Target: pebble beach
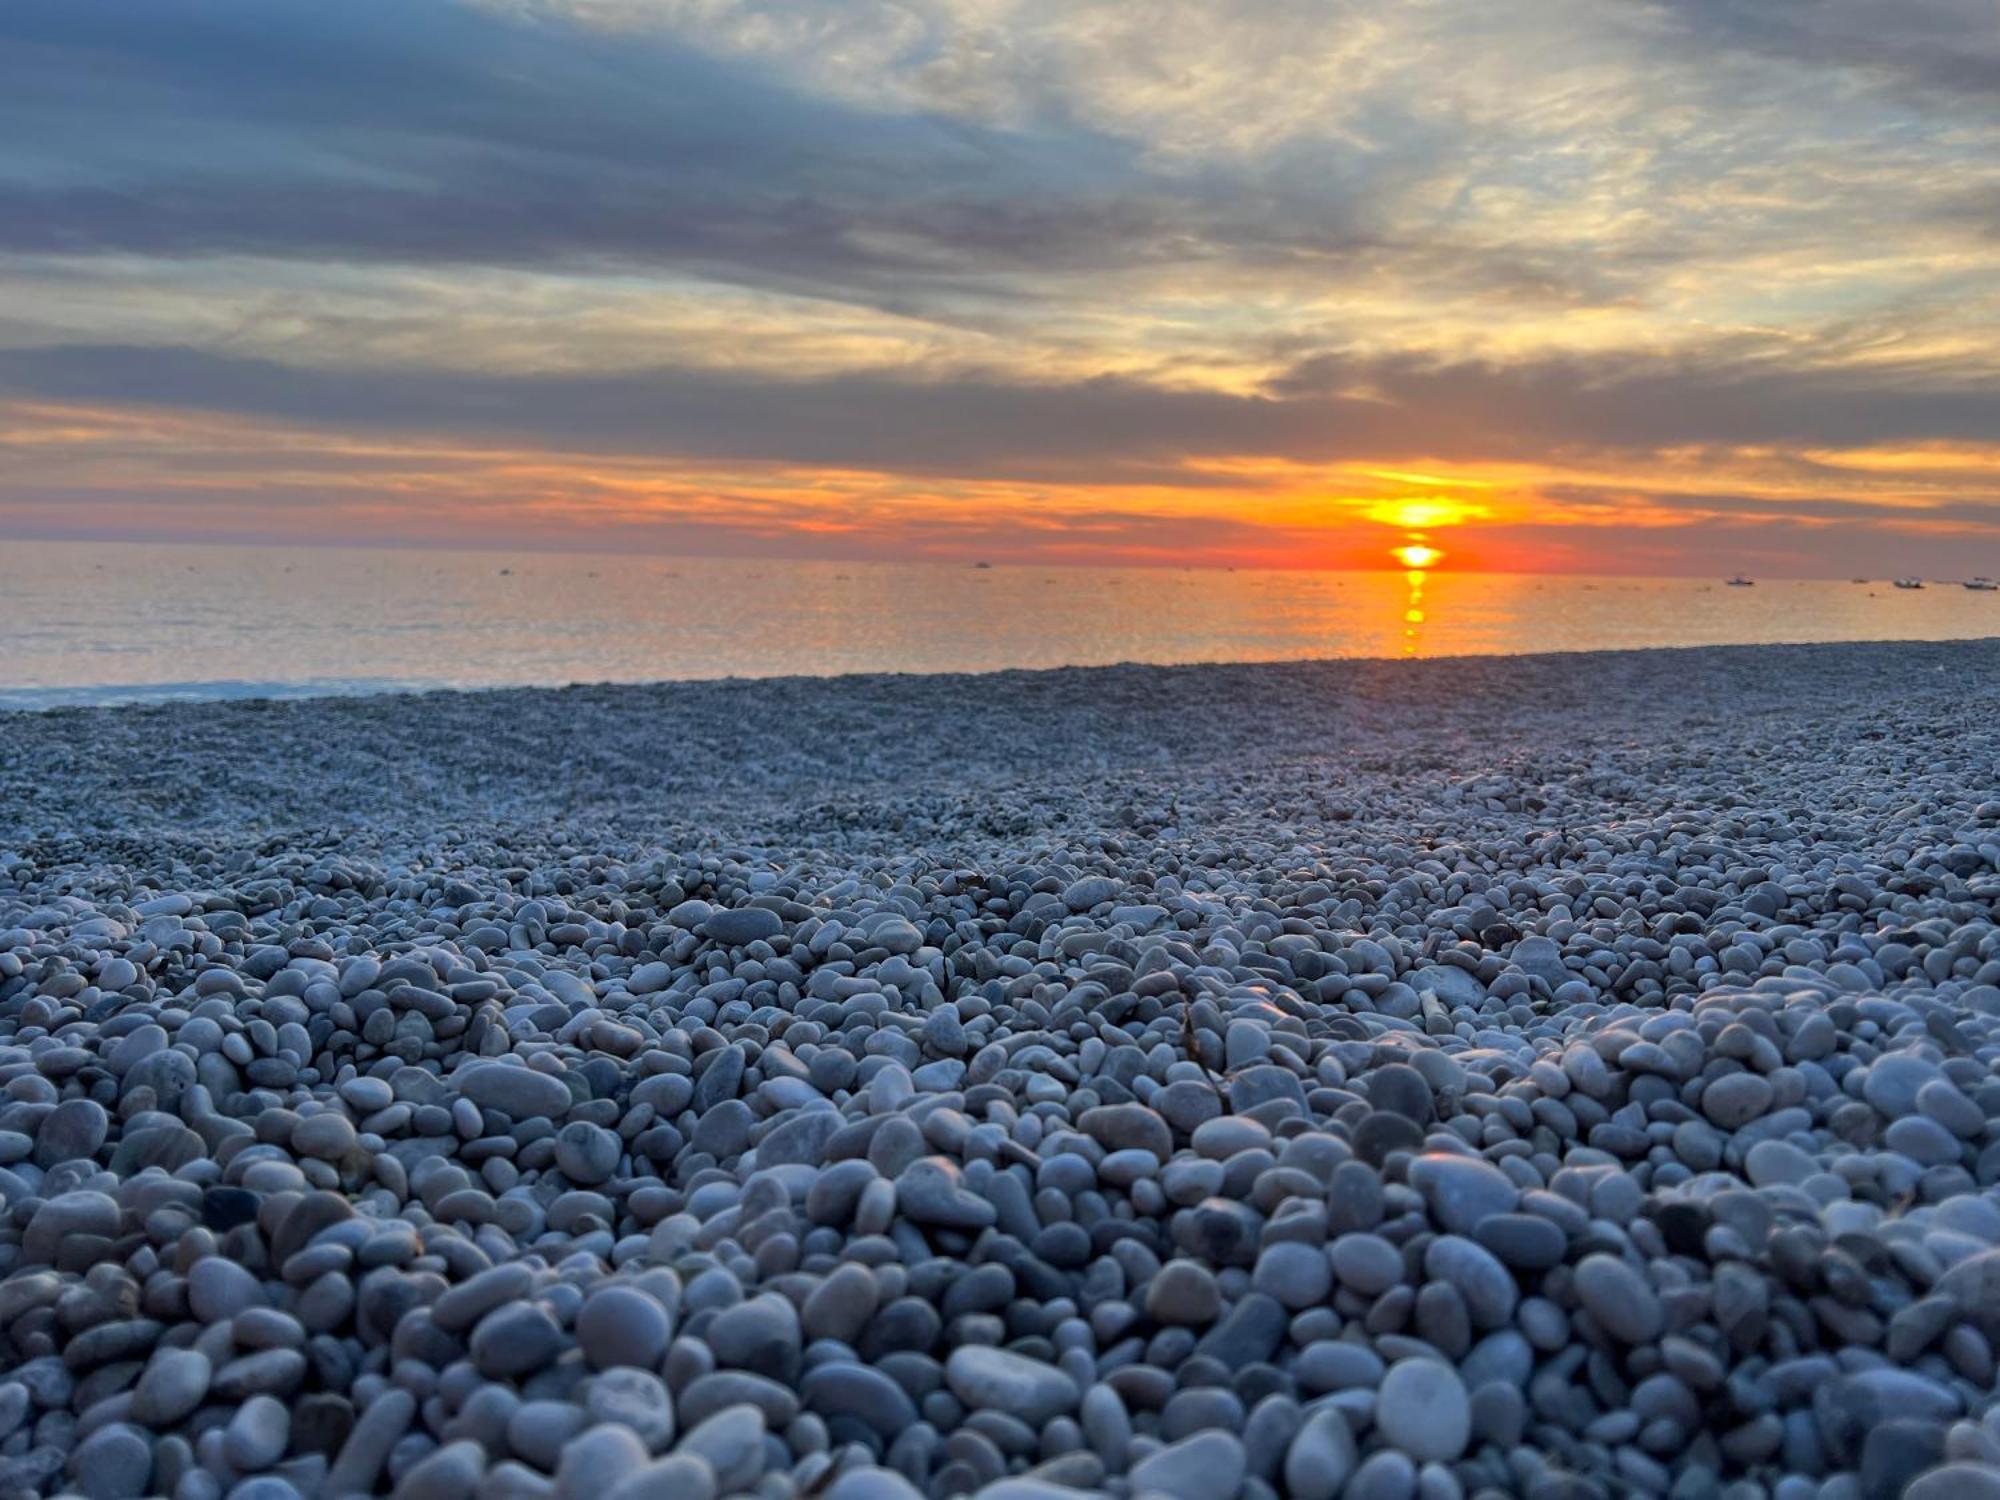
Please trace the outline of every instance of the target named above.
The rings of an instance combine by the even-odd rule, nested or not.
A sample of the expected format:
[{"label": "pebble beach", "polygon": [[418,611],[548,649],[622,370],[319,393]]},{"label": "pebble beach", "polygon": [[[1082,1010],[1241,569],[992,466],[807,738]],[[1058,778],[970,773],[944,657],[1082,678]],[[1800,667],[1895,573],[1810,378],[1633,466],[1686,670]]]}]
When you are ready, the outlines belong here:
[{"label": "pebble beach", "polygon": [[689,683],[0,714],[0,1496],[476,1500],[1495,1500],[1997,1500],[2000,1442],[2000,641]]}]

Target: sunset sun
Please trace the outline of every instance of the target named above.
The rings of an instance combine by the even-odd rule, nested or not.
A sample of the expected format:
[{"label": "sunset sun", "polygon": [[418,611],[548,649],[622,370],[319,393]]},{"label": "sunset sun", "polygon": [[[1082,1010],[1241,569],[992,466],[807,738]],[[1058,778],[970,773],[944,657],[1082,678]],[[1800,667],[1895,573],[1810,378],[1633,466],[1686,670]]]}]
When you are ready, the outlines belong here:
[{"label": "sunset sun", "polygon": [[1413,541],[1392,549],[1391,553],[1406,569],[1417,570],[1428,569],[1443,559],[1445,555],[1442,551],[1420,541]]}]

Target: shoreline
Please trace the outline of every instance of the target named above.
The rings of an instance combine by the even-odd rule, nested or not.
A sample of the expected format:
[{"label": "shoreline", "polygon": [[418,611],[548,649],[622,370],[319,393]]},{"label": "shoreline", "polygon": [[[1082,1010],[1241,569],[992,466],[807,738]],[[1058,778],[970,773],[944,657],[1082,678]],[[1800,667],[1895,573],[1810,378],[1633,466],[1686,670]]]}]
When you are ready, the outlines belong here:
[{"label": "shoreline", "polygon": [[[1612,648],[1559,648],[1528,652],[1471,652],[1401,655],[1288,656],[1220,661],[1121,661],[937,671],[925,669],[783,673],[464,685],[394,679],[354,679],[251,682],[213,680],[65,687],[0,687],[0,716],[88,711],[303,702],[343,702],[382,699],[426,699],[501,694],[558,693],[612,690],[656,691],[711,686],[868,683],[922,679],[990,680],[1089,672],[1244,670],[1284,667],[1417,666],[1501,661],[1584,660],[1681,654],[1935,647],[1976,647],[2000,644],[2000,630],[1992,635],[1949,638],[1894,637],[1860,640],[1810,640],[1656,645]],[[62,701],[35,703],[13,701],[41,695],[61,695]],[[84,695],[118,695],[100,701]]]}]

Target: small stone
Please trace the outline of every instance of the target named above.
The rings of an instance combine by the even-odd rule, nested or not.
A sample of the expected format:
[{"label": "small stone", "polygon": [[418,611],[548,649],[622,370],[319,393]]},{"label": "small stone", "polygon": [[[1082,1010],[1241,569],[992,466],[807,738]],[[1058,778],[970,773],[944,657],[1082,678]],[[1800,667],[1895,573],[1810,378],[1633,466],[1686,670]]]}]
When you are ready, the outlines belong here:
[{"label": "small stone", "polygon": [[594,1292],[585,1301],[576,1319],[576,1337],[592,1367],[601,1370],[617,1366],[657,1369],[673,1334],[673,1324],[663,1304],[634,1287],[613,1285]]},{"label": "small stone", "polygon": [[1143,1150],[1163,1161],[1173,1155],[1172,1129],[1161,1116],[1143,1105],[1125,1104],[1101,1106],[1085,1111],[1078,1123],[1083,1130],[1108,1150]]},{"label": "small stone", "polygon": [[971,1410],[990,1409],[1007,1412],[1039,1429],[1058,1416],[1074,1413],[1083,1393],[1062,1369],[996,1348],[963,1345],[952,1353],[945,1365],[945,1377],[954,1394]]},{"label": "small stone", "polygon": [[1294,1500],[1335,1500],[1355,1467],[1357,1452],[1353,1433],[1343,1412],[1330,1406],[1319,1409],[1302,1424],[1286,1455],[1283,1472],[1286,1493]]},{"label": "small stone", "polygon": [[571,1182],[586,1186],[594,1186],[608,1180],[617,1168],[622,1152],[622,1144],[617,1136],[597,1125],[579,1120],[567,1124],[555,1137],[555,1158],[557,1167]]},{"label": "small stone", "polygon": [[560,1080],[527,1067],[489,1061],[461,1069],[452,1079],[458,1093],[478,1106],[498,1110],[517,1121],[541,1117],[560,1118],[568,1114],[572,1100],[569,1088]]},{"label": "small stone", "polygon": [[1900,1500],[1911,1481],[1923,1472],[1939,1464],[1944,1457],[1945,1427],[1938,1422],[1892,1418],[1871,1428],[1864,1439],[1859,1469],[1864,1500]]},{"label": "small stone", "polygon": [[778,936],[783,930],[783,922],[777,913],[760,906],[717,910],[700,926],[702,935],[727,946],[736,947]]},{"label": "small stone", "polygon": [[1316,1244],[1282,1241],[1263,1249],[1252,1276],[1255,1289],[1273,1297],[1290,1310],[1298,1311],[1323,1303],[1332,1289],[1333,1271],[1325,1251]]},{"label": "small stone", "polygon": [[964,1188],[963,1174],[955,1163],[940,1155],[915,1160],[895,1178],[897,1208],[914,1223],[960,1229],[981,1229],[993,1225],[997,1214],[991,1203]]},{"label": "small stone", "polygon": [[1205,1328],[1220,1315],[1222,1308],[1221,1294],[1212,1272],[1194,1260],[1176,1259],[1167,1263],[1147,1284],[1145,1303],[1147,1315],[1162,1324]]},{"label": "small stone", "polygon": [[191,1311],[204,1323],[226,1322],[248,1310],[267,1305],[267,1300],[255,1276],[238,1264],[218,1256],[208,1256],[196,1262],[188,1273],[187,1290]]},{"label": "small stone", "polygon": [[1443,1153],[1428,1153],[1411,1161],[1408,1172],[1410,1184],[1422,1195],[1434,1219],[1448,1232],[1470,1236],[1482,1220],[1490,1215],[1511,1212],[1519,1202],[1519,1191],[1502,1171],[1482,1159]]},{"label": "small stone", "polygon": [[374,1494],[374,1483],[388,1455],[416,1417],[416,1396],[395,1386],[376,1397],[355,1421],[319,1490],[328,1497],[349,1494]]},{"label": "small stone", "polygon": [[1432,1241],[1425,1253],[1425,1271],[1434,1283],[1442,1283],[1457,1290],[1475,1327],[1486,1330],[1505,1327],[1512,1318],[1520,1296],[1513,1276],[1495,1256],[1474,1241],[1455,1235],[1442,1235]]},{"label": "small stone", "polygon": [[1737,1129],[1767,1112],[1773,1100],[1773,1089],[1764,1077],[1745,1072],[1725,1075],[1713,1081],[1703,1090],[1700,1103],[1703,1114],[1712,1124],[1725,1129]]},{"label": "small stone", "polygon": [[1411,1500],[1417,1493],[1417,1469],[1409,1457],[1400,1451],[1385,1449],[1371,1454],[1356,1470],[1342,1496],[1342,1500]]},{"label": "small stone", "polygon": [[585,1388],[584,1409],[590,1424],[617,1423],[631,1429],[652,1453],[662,1452],[672,1440],[676,1429],[676,1415],[669,1391],[658,1375],[630,1367],[620,1367],[595,1375]]},{"label": "small stone", "polygon": [[208,1392],[214,1368],[207,1356],[194,1349],[162,1349],[154,1354],[134,1386],[130,1412],[133,1420],[156,1430],[172,1426],[199,1407]]},{"label": "small stone", "polygon": [[1131,1470],[1130,1479],[1134,1494],[1158,1494],[1178,1500],[1214,1500],[1218,1497],[1234,1496],[1242,1485],[1248,1467],[1242,1441],[1233,1434],[1209,1430],[1184,1439],[1141,1459]]},{"label": "small stone", "polygon": [[1482,1220],[1474,1234],[1474,1239],[1507,1266],[1517,1271],[1544,1271],[1562,1263],[1568,1248],[1568,1239],[1561,1227],[1549,1219],[1530,1213],[1494,1214]]},{"label": "small stone", "polygon": [[357,1134],[352,1123],[344,1115],[328,1112],[314,1115],[301,1120],[292,1133],[293,1151],[302,1156],[337,1162],[357,1148]]},{"label": "small stone", "polygon": [[776,1294],[765,1294],[721,1311],[709,1326],[707,1340],[721,1365],[751,1371],[786,1383],[795,1378],[799,1367],[802,1337],[798,1314],[789,1300]]},{"label": "small stone", "polygon": [[831,1421],[845,1416],[858,1420],[887,1442],[920,1419],[914,1404],[902,1387],[872,1366],[839,1362],[814,1366],[801,1377],[799,1395],[807,1408]]},{"label": "small stone", "polygon": [[823,1500],[924,1500],[923,1494],[898,1472],[870,1465],[864,1465],[844,1472],[826,1492]]},{"label": "small stone", "polygon": [[45,1169],[65,1162],[92,1159],[105,1142],[111,1126],[104,1107],[92,1099],[68,1099],[59,1104],[43,1119],[36,1135],[33,1156],[34,1164]]},{"label": "small stone", "polygon": [[2000,1500],[2000,1465],[1955,1462],[1927,1471],[1913,1480],[1903,1492],[1901,1500]]},{"label": "small stone", "polygon": [[1402,1282],[1404,1270],[1402,1253],[1386,1239],[1371,1233],[1352,1233],[1338,1237],[1329,1248],[1329,1256],[1334,1273],[1344,1287],[1365,1296],[1377,1296]]},{"label": "small stone", "polygon": [[462,1440],[445,1444],[426,1456],[404,1474],[395,1491],[396,1500],[470,1500],[486,1469],[486,1453],[478,1442]]},{"label": "small stone", "polygon": [[726,1493],[748,1486],[763,1468],[765,1423],[762,1413],[752,1405],[736,1405],[717,1413],[690,1430],[676,1447],[675,1454],[702,1459],[713,1473],[719,1491]]},{"label": "small stone", "polygon": [[1579,1301],[1597,1323],[1619,1341],[1629,1344],[1646,1343],[1660,1336],[1665,1320],[1659,1297],[1648,1282],[1631,1265],[1608,1254],[1599,1253],[1587,1256],[1575,1267],[1574,1284]]},{"label": "small stone", "polygon": [[284,1403],[269,1395],[256,1395],[241,1404],[224,1429],[222,1442],[224,1454],[232,1466],[245,1473],[254,1473],[277,1463],[285,1454],[291,1431],[291,1414]]},{"label": "small stone", "polygon": [[153,1446],[147,1435],[124,1423],[113,1423],[97,1429],[78,1443],[69,1466],[77,1491],[90,1500],[127,1500],[147,1494],[153,1467]]},{"label": "small stone", "polygon": [[1376,1427],[1385,1442],[1417,1461],[1452,1462],[1463,1454],[1471,1434],[1470,1398],[1454,1368],[1434,1359],[1414,1357],[1398,1361],[1389,1368],[1378,1391],[1375,1409]]},{"label": "small stone", "polygon": [[690,1456],[672,1455],[653,1461],[630,1474],[605,1495],[601,1500],[715,1500],[715,1475],[703,1460]]},{"label": "small stone", "polygon": [[486,1315],[473,1332],[468,1348],[481,1373],[497,1378],[510,1378],[531,1373],[552,1361],[564,1348],[564,1336],[546,1310],[535,1303],[509,1305]]},{"label": "small stone", "polygon": [[1746,1153],[1744,1163],[1745,1174],[1753,1184],[1761,1187],[1776,1184],[1797,1185],[1819,1170],[1818,1165],[1805,1152],[1785,1141],[1774,1139],[1760,1140]]},{"label": "small stone", "polygon": [[591,1500],[608,1493],[647,1464],[649,1455],[643,1442],[630,1428],[614,1422],[589,1427],[564,1444],[556,1468],[556,1491],[566,1500]]}]

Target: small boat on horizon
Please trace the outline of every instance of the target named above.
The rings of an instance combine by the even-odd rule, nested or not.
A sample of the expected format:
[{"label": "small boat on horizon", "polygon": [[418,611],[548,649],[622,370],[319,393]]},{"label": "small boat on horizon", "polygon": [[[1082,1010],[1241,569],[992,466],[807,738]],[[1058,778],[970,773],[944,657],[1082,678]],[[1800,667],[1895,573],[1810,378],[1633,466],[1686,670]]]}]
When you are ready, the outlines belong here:
[{"label": "small boat on horizon", "polygon": [[1893,586],[1898,589],[1907,590],[1923,589],[1924,585],[1923,579],[1916,577],[1906,577],[1893,580]]},{"label": "small boat on horizon", "polygon": [[1979,591],[1993,591],[2000,590],[2000,583],[1988,577],[1982,575],[1963,581],[1963,587],[1968,590]]},{"label": "small boat on horizon", "polygon": [[1734,587],[1749,587],[1754,586],[1754,580],[1739,574],[1727,580],[1727,586]]}]

